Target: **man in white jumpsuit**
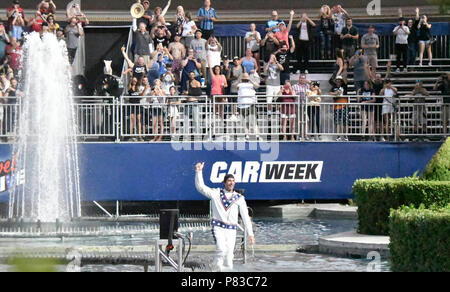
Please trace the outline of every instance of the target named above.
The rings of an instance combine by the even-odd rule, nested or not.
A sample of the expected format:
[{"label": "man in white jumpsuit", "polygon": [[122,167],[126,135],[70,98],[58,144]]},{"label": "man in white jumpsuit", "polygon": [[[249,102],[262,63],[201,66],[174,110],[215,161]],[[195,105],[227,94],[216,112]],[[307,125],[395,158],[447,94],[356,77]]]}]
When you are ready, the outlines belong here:
[{"label": "man in white jumpsuit", "polygon": [[195,179],[195,184],[198,191],[212,201],[212,217],[211,219],[212,231],[216,244],[216,256],[214,266],[218,271],[229,271],[233,269],[234,250],[236,238],[236,231],[238,223],[238,216],[240,212],[242,218],[249,237],[250,244],[254,244],[255,242],[252,226],[248,213],[247,206],[244,196],[234,191],[235,181],[232,175],[225,176],[224,183],[225,189],[213,189],[208,187],[204,184],[202,171],[205,163],[198,163],[195,167],[196,172]]}]

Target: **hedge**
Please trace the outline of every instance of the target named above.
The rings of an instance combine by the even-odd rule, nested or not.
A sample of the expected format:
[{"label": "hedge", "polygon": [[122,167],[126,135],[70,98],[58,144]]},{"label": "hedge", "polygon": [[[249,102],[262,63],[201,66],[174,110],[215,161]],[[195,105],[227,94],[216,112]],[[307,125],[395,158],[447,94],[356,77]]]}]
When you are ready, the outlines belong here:
[{"label": "hedge", "polygon": [[450,272],[450,204],[446,208],[430,210],[423,208],[415,209],[411,207],[403,207],[397,210],[392,210],[390,216],[390,252],[391,270],[398,272]]},{"label": "hedge", "polygon": [[389,221],[390,209],[396,209],[404,205],[412,205],[417,207],[422,204],[427,207],[434,204],[439,207],[446,206],[450,201],[450,182],[428,181],[424,181],[417,178],[403,178],[399,179],[383,178],[376,178],[378,179],[362,180],[356,181],[353,187],[353,193],[355,196],[355,201],[358,207],[359,227],[359,232],[363,234],[380,235],[388,235],[389,231]]},{"label": "hedge", "polygon": [[439,150],[434,156],[426,167],[424,171],[421,176],[422,179],[427,180],[450,181],[450,138],[447,138],[446,142],[443,144]]}]

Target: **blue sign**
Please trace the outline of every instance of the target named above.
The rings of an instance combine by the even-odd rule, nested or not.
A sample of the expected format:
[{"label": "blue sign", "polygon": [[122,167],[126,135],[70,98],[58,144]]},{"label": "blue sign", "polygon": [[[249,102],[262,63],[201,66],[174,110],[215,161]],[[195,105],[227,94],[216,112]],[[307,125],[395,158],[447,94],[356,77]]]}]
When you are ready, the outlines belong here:
[{"label": "blue sign", "polygon": [[[205,162],[204,177],[205,183],[212,187],[220,187],[225,174],[232,173],[236,177],[237,188],[246,189],[246,200],[340,199],[351,198],[351,189],[355,179],[379,177],[400,177],[411,176],[417,171],[421,172],[442,144],[440,143],[329,143],[232,143],[223,145],[211,143],[197,144],[180,143],[146,144],[80,144],[80,177],[82,197],[83,201],[109,201],[113,200],[130,201],[193,200],[205,200],[194,187],[194,165],[198,162]],[[0,185],[6,188],[10,179],[11,157],[11,147],[7,145],[0,145],[0,164],[1,168]],[[8,200],[8,192],[2,192],[0,196],[1,201]]]}]

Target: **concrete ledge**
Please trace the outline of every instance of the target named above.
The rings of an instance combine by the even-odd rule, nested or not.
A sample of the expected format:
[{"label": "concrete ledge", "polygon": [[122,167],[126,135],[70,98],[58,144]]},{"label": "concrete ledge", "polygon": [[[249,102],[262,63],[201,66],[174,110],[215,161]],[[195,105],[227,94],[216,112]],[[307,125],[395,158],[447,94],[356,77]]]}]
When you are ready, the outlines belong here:
[{"label": "concrete ledge", "polygon": [[319,253],[322,253],[347,257],[361,257],[366,258],[368,253],[372,251],[379,252],[382,258],[387,258],[390,256],[389,245],[390,241],[389,236],[376,236],[359,234],[355,231],[354,231],[331,235],[319,238],[319,242],[318,249]]},{"label": "concrete ledge", "polygon": [[255,217],[271,217],[289,219],[314,218],[321,219],[350,219],[355,220],[358,218],[357,213],[357,207],[340,205],[341,204],[292,204],[288,205],[282,205],[266,207],[259,207],[255,208]]}]

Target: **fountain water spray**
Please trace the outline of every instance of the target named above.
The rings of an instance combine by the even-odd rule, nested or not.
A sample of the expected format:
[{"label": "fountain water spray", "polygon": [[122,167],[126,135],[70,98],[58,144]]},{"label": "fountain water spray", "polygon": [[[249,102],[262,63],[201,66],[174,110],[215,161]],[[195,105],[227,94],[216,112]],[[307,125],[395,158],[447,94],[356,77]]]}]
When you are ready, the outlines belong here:
[{"label": "fountain water spray", "polygon": [[10,191],[9,212],[9,218],[24,218],[46,222],[53,222],[57,219],[65,221],[71,218],[81,216],[80,192],[75,113],[71,91],[71,84],[70,67],[64,42],[59,42],[54,34],[46,33],[41,36],[37,33],[31,33],[25,37],[22,60],[23,68],[21,76],[24,96],[20,100],[20,114],[17,120],[17,133],[18,137],[14,144],[13,151],[16,160],[14,177],[16,182]]}]

